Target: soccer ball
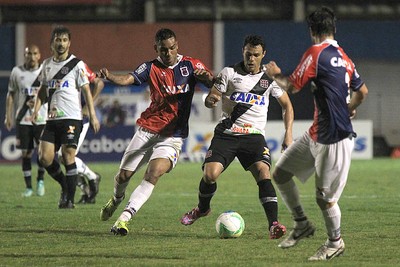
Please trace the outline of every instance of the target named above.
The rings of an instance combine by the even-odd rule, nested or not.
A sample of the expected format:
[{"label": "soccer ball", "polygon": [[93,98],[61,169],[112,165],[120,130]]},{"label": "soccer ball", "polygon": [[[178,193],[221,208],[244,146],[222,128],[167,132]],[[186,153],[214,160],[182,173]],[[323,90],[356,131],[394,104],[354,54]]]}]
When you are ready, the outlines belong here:
[{"label": "soccer ball", "polygon": [[231,211],[226,211],[219,215],[217,219],[215,224],[217,233],[218,233],[220,238],[236,238],[240,236],[243,232],[245,228],[245,223],[243,219],[239,213],[229,210]]}]

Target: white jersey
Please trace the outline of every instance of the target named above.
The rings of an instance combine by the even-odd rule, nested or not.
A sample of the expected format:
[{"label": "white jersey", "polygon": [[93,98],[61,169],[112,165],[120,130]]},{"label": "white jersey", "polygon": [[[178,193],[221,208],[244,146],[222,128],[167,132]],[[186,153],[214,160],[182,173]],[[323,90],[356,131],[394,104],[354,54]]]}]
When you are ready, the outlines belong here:
[{"label": "white jersey", "polygon": [[[43,69],[40,76],[40,80],[47,85],[47,93],[49,104],[49,110],[57,115],[53,118],[49,118],[46,120],[58,120],[67,119],[82,120],[81,92],[80,88],[86,84],[89,84],[85,62],[80,61],[70,69],[65,65],[73,59],[77,57],[70,55],[65,61],[59,62],[54,61],[52,57],[47,59],[43,62]],[[61,74],[67,74],[59,80],[54,76],[61,70]]]},{"label": "white jersey", "polygon": [[269,104],[269,96],[271,95],[276,98],[280,98],[284,92],[275,82],[271,82],[263,72],[252,74],[247,73],[244,69],[243,62],[230,67],[226,67],[220,72],[214,85],[222,94],[222,113],[221,124],[216,127],[224,127],[223,132],[227,134],[235,135],[254,134],[260,134],[265,135],[265,129]]},{"label": "white jersey", "polygon": [[[18,119],[17,123],[21,125],[33,125],[31,121],[31,116],[33,112],[33,108],[29,108],[26,104],[26,100],[35,100],[37,94],[40,87],[40,83],[37,79],[40,72],[42,68],[42,65],[38,68],[34,70],[29,70],[23,65],[13,67],[10,77],[7,91],[14,94],[14,100],[16,104],[16,112],[14,116],[15,119],[19,118]],[[36,124],[40,125],[46,123],[47,111],[47,104],[45,104],[39,110],[37,119]]]}]

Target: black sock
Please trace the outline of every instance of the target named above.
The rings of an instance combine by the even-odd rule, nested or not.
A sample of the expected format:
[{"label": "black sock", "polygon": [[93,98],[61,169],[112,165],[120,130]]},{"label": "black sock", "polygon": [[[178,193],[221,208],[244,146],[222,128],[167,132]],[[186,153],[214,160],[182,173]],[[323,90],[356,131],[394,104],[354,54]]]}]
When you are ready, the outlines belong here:
[{"label": "black sock", "polygon": [[32,185],[31,170],[31,159],[29,158],[22,158],[22,169],[26,186],[26,188],[32,189]]},{"label": "black sock", "polygon": [[55,160],[53,160],[52,164],[47,167],[45,167],[46,170],[51,177],[59,183],[63,191],[63,192],[67,192],[68,188],[65,175],[63,173],[58,162]]},{"label": "black sock", "polygon": [[199,185],[199,203],[198,205],[200,212],[204,213],[205,212],[210,208],[210,204],[211,200],[217,189],[217,184],[215,183],[211,184],[207,184],[202,178]]},{"label": "black sock", "polygon": [[272,226],[273,222],[278,221],[278,206],[276,192],[272,183],[270,179],[266,179],[259,181],[257,184],[259,188],[259,198],[261,203],[263,207],[269,223],[269,228]]},{"label": "black sock", "polygon": [[40,162],[38,158],[37,157],[38,172],[37,181],[44,180],[45,167],[44,169],[43,165]]},{"label": "black sock", "polygon": [[73,203],[74,203],[74,198],[76,190],[77,179],[78,173],[75,161],[74,163],[65,166],[66,170],[66,180],[68,187],[67,195],[67,199]]}]

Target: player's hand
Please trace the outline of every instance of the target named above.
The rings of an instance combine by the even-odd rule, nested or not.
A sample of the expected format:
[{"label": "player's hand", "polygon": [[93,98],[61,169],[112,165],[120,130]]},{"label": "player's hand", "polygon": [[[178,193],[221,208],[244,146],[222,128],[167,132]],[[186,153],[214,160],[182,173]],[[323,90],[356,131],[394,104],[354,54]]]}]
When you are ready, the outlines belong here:
[{"label": "player's hand", "polygon": [[109,74],[109,72],[107,68],[103,68],[99,70],[96,74],[96,76],[103,79],[107,79]]},{"label": "player's hand", "polygon": [[97,133],[100,129],[100,124],[96,116],[91,116],[90,120],[90,124],[95,133]]},{"label": "player's hand", "polygon": [[12,128],[13,124],[11,120],[12,119],[8,119],[6,116],[4,123],[4,126],[5,124],[7,130],[10,131]]},{"label": "player's hand", "polygon": [[33,112],[30,118],[32,123],[32,124],[36,124],[37,119],[38,115],[38,113],[37,112]]},{"label": "player's hand", "polygon": [[290,133],[286,132],[285,135],[284,139],[281,146],[281,153],[283,153],[288,147],[289,146],[292,144],[293,140],[292,135]]},{"label": "player's hand", "polygon": [[262,70],[271,78],[272,78],[276,75],[280,74],[281,72],[281,70],[274,61],[270,61],[269,63],[263,65]]},{"label": "player's hand", "polygon": [[217,106],[217,104],[221,99],[221,97],[217,95],[213,94],[212,95],[208,95],[205,100],[205,106],[208,108],[212,108]]},{"label": "player's hand", "polygon": [[209,87],[211,87],[213,82],[213,76],[211,73],[204,69],[195,69],[193,73],[196,78],[196,79],[205,84]]},{"label": "player's hand", "polygon": [[350,119],[354,119],[356,115],[356,110],[352,110],[351,112],[350,110]]},{"label": "player's hand", "polygon": [[82,115],[85,117],[89,117],[89,113],[87,105],[85,105],[82,109]]},{"label": "player's hand", "polygon": [[30,109],[33,109],[34,108],[35,100],[33,99],[31,99],[27,101],[26,104]]}]

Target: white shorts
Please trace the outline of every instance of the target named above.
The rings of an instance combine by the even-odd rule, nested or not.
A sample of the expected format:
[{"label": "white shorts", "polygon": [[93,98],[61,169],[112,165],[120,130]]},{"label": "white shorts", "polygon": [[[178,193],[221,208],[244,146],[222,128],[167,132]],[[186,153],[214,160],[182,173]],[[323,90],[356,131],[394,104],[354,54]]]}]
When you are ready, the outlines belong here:
[{"label": "white shorts", "polygon": [[297,177],[304,184],[315,171],[315,182],[317,197],[329,202],[337,202],[341,195],[346,184],[351,161],[351,154],[354,147],[354,138],[346,138],[336,143],[327,145],[318,143],[312,140],[307,131],[303,136],[290,145],[277,162],[276,166],[283,170],[291,173]]},{"label": "white shorts", "polygon": [[183,143],[183,139],[178,137],[164,137],[157,134],[150,133],[146,129],[139,127],[125,151],[120,164],[120,169],[136,172],[137,171],[151,160],[158,158],[170,159],[172,165],[170,170],[174,168],[179,158]]}]

